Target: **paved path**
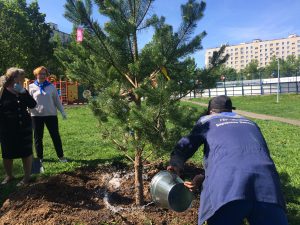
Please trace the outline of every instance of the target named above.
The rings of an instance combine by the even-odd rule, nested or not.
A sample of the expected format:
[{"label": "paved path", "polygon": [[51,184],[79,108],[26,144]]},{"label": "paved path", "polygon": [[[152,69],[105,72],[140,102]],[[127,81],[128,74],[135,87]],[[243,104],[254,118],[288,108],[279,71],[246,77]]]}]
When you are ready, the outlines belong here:
[{"label": "paved path", "polygon": [[[248,117],[258,119],[266,120],[270,120],[277,121],[290,124],[297,126],[300,126],[300,120],[289,119],[280,117],[272,116],[263,114],[259,114],[245,111],[239,110],[234,110],[235,113]],[[185,99],[183,99],[181,100],[187,102],[202,106],[207,107],[207,104],[203,103],[201,103]]]}]

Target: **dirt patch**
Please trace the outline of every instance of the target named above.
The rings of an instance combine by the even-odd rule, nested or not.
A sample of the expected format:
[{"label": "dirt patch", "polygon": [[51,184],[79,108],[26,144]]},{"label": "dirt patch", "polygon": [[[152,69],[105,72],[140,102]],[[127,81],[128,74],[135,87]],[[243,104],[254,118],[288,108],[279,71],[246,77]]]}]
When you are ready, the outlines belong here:
[{"label": "dirt patch", "polygon": [[[184,212],[180,213],[158,207],[152,203],[149,191],[149,185],[153,176],[158,172],[166,168],[163,164],[146,166],[144,175],[145,197],[145,206],[141,207],[136,206],[134,202],[134,174],[132,169],[122,165],[109,165],[90,168],[90,167],[81,168],[73,172],[67,172],[45,179],[40,178],[35,183],[21,189],[17,193],[12,193],[4,203],[0,210],[0,224],[89,224],[115,224],[120,225],[127,224],[146,225],[161,224],[166,225],[197,224],[197,213],[199,202],[199,193],[196,193],[196,197],[191,208]],[[183,175],[185,178],[192,177],[201,171],[201,170],[192,165],[188,165]]]}]

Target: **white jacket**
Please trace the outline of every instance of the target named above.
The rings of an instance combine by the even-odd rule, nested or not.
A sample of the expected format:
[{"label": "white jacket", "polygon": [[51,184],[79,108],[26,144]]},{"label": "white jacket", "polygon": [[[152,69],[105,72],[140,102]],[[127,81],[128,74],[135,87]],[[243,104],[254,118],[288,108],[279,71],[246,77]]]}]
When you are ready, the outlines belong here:
[{"label": "white jacket", "polygon": [[57,114],[57,108],[60,112],[64,117],[65,115],[64,109],[59,97],[57,90],[54,85],[50,84],[44,88],[44,91],[40,92],[40,88],[35,84],[33,83],[29,85],[29,91],[30,95],[34,98],[37,103],[36,107],[34,109],[30,109],[31,115],[32,116],[56,116]]}]

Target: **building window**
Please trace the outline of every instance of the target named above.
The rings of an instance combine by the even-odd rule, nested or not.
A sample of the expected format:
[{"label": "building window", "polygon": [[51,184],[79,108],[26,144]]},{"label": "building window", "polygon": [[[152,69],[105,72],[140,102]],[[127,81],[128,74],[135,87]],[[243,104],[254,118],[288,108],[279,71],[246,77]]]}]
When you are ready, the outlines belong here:
[{"label": "building window", "polygon": [[280,43],[276,43],[276,46],[280,45],[278,44]]}]

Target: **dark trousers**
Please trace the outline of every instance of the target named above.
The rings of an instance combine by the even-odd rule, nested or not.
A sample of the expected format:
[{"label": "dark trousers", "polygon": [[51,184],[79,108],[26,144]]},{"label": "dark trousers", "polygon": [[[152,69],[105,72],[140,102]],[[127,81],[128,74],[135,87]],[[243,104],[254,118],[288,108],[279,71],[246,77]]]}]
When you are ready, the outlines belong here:
[{"label": "dark trousers", "polygon": [[219,209],[207,222],[208,225],[239,225],[243,224],[243,219],[246,217],[250,225],[288,225],[287,217],[283,209],[278,205],[270,203],[242,200],[236,200],[238,201],[233,201],[226,204]]},{"label": "dark trousers", "polygon": [[64,156],[62,146],[62,144],[59,132],[58,124],[58,120],[57,116],[33,116],[32,118],[32,122],[34,133],[34,142],[37,155],[38,158],[43,159],[43,144],[44,124],[45,124],[48,130],[53,142],[56,152],[57,156],[60,158]]}]

